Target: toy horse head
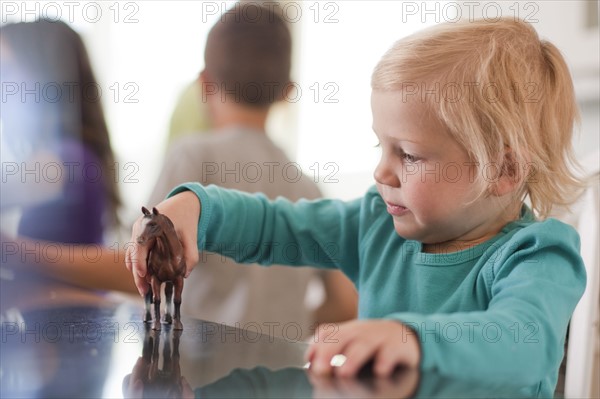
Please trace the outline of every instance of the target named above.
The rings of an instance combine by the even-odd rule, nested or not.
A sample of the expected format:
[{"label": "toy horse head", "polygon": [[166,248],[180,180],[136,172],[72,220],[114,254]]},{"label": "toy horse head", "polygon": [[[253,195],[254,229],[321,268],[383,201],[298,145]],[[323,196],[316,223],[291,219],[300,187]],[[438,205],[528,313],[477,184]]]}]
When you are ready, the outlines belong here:
[{"label": "toy horse head", "polygon": [[161,214],[156,207],[153,207],[151,213],[146,207],[142,207],[142,211],[144,215],[141,223],[142,233],[137,238],[137,243],[143,245],[160,236],[169,230],[173,230],[173,226],[170,220],[165,216]]}]

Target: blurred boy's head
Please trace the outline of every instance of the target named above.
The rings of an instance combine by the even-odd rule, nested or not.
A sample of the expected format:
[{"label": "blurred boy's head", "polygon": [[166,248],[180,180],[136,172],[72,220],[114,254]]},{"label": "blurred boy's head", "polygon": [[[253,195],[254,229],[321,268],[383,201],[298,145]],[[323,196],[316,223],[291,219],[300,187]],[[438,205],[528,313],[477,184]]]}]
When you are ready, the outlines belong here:
[{"label": "blurred boy's head", "polygon": [[205,67],[202,76],[206,91],[220,90],[220,101],[234,101],[240,104],[260,108],[267,108],[275,102],[283,98],[285,89],[290,81],[291,55],[291,37],[287,24],[276,12],[253,3],[237,3],[234,7],[226,12],[213,27],[208,36],[205,52]]}]

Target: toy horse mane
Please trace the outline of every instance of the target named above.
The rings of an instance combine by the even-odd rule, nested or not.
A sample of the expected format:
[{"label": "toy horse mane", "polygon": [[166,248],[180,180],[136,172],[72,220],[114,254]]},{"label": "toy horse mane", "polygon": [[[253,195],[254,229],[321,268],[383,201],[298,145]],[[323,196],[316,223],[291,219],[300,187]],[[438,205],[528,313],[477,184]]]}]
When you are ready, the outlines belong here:
[{"label": "toy horse mane", "polygon": [[[142,205],[142,211],[144,215],[144,218],[150,219],[156,221],[157,225],[160,229],[160,234],[156,237],[161,237],[155,242],[163,248],[159,249],[162,251],[166,251],[171,254],[175,251],[177,251],[176,247],[169,247],[168,243],[173,237],[177,237],[174,224],[172,222],[167,216],[160,213],[156,207],[153,207],[151,212],[146,208]],[[163,247],[164,244],[167,247]],[[163,242],[161,243],[161,239]]]}]

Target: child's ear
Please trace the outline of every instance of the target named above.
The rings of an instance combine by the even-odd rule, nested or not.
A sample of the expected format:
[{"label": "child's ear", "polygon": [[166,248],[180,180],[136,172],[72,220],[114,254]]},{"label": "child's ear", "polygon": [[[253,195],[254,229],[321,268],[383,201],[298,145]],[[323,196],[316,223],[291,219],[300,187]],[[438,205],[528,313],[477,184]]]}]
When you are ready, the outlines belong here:
[{"label": "child's ear", "polygon": [[508,148],[505,150],[503,162],[498,178],[490,185],[490,192],[492,195],[500,197],[513,192],[520,188],[523,177],[522,172],[516,159],[514,152]]},{"label": "child's ear", "polygon": [[209,99],[219,92],[218,84],[212,77],[210,73],[204,68],[199,74],[196,83],[200,88],[199,90],[202,94],[202,102],[205,103],[210,102]]}]

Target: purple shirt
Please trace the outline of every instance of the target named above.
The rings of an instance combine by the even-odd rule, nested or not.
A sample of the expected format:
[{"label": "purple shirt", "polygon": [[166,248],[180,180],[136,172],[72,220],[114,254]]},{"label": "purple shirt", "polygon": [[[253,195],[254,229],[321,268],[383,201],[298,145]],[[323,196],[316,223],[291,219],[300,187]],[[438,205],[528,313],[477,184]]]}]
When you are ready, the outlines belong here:
[{"label": "purple shirt", "polygon": [[83,144],[71,140],[62,143],[57,152],[62,160],[64,168],[63,178],[65,182],[61,195],[54,199],[35,206],[24,208],[18,229],[18,234],[37,239],[67,243],[82,244],[102,244],[104,225],[103,221],[107,206],[103,181],[103,172],[100,160],[92,151]]}]

